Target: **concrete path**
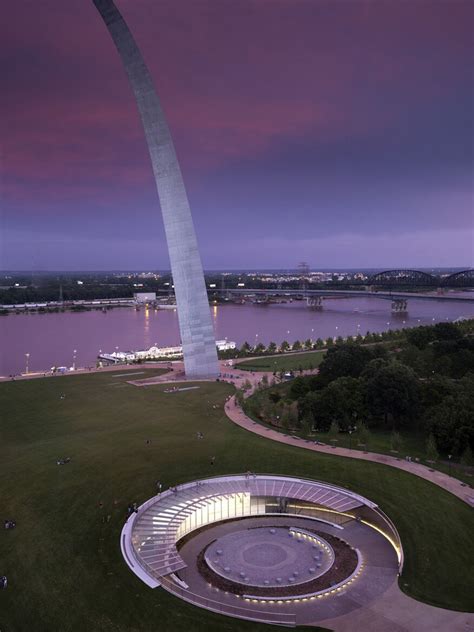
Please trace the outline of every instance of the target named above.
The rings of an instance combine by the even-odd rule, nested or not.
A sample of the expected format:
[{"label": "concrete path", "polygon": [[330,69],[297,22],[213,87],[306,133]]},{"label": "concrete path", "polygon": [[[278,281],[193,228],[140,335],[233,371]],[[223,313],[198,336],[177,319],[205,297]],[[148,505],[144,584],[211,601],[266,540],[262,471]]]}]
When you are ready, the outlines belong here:
[{"label": "concrete path", "polygon": [[[379,463],[400,469],[425,479],[453,494],[471,506],[474,506],[474,490],[460,480],[436,470],[432,470],[427,466],[421,463],[411,462],[388,455],[320,444],[294,436],[288,435],[258,423],[246,416],[233,397],[225,403],[225,411],[229,419],[241,427],[257,435],[282,443],[318,452]],[[222,381],[233,383],[239,389],[247,380],[252,385],[247,394],[252,395],[265,375],[270,380],[268,372],[255,372],[239,370],[237,366],[230,367],[222,360],[221,369]],[[135,380],[128,382],[136,386],[151,386],[155,384],[162,384],[187,381],[184,372],[184,366],[179,362],[173,362],[174,372],[149,378]],[[304,371],[305,374],[317,373],[317,369],[313,371]]]},{"label": "concrete path", "polygon": [[328,628],[336,632],[469,632],[474,632],[474,614],[458,612],[434,607],[415,600],[404,594],[399,588],[396,581],[382,595],[366,606],[340,617],[317,621],[317,625]]},{"label": "concrete path", "polygon": [[426,466],[420,463],[410,462],[382,454],[366,452],[344,448],[317,444],[311,441],[287,435],[262,425],[249,418],[237,404],[234,396],[225,404],[225,411],[229,419],[241,427],[260,436],[285,444],[317,452],[381,463],[400,469],[425,479],[448,491],[470,505],[474,507],[474,493],[472,489],[457,479],[435,470],[431,470]]}]

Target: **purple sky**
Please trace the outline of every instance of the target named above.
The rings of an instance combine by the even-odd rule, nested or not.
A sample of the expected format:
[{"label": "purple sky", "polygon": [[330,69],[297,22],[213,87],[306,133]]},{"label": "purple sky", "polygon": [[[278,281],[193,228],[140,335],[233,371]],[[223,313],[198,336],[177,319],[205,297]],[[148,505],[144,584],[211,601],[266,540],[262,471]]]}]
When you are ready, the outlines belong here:
[{"label": "purple sky", "polygon": [[[302,259],[314,267],[469,266],[473,264],[473,145],[472,30],[474,4],[468,0],[340,0],[117,0],[117,4],[126,19],[149,66],[173,134],[193,213],[205,268],[295,267]],[[129,85],[109,35],[91,0],[17,0],[4,10],[0,34],[2,90],[1,113],[3,157],[1,269],[152,269],[169,267],[161,215],[145,141]]]}]

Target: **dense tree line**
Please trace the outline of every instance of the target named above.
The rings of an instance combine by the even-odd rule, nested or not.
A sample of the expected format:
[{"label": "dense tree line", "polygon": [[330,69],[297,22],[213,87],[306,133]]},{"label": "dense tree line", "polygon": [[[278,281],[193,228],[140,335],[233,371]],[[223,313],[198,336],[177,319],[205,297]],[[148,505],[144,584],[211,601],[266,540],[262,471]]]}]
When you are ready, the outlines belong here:
[{"label": "dense tree line", "polygon": [[470,454],[474,447],[474,344],[467,325],[460,327],[451,323],[441,323],[431,327],[423,327],[407,332],[406,341],[393,349],[380,345],[369,346],[341,343],[330,348],[316,375],[298,377],[285,387],[276,386],[260,392],[252,403],[249,399],[247,405],[254,408],[251,412],[272,423],[287,428],[315,429],[328,432],[347,432],[363,424],[367,431],[381,429],[390,431],[395,438],[399,432],[414,431],[424,433],[433,453],[434,448],[443,454]]}]

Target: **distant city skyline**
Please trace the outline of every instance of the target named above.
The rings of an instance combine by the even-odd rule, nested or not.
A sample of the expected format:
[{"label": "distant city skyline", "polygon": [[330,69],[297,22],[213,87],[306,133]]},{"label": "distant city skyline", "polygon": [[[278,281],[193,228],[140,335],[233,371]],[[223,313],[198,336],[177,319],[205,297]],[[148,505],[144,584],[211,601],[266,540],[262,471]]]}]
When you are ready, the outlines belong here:
[{"label": "distant city skyline", "polygon": [[[469,267],[473,265],[472,24],[474,4],[462,0],[452,3],[373,3],[362,0],[338,6],[327,0],[220,3],[212,1],[118,0],[118,5],[141,43],[169,120],[190,199],[205,270],[293,269],[304,259],[314,269]],[[0,28],[5,55],[2,64],[2,168],[0,270],[156,270],[169,268],[162,224],[158,213],[153,179],[136,114],[119,61],[105,41],[91,1],[75,0],[63,5],[49,0],[31,4],[23,0],[10,6]]]}]

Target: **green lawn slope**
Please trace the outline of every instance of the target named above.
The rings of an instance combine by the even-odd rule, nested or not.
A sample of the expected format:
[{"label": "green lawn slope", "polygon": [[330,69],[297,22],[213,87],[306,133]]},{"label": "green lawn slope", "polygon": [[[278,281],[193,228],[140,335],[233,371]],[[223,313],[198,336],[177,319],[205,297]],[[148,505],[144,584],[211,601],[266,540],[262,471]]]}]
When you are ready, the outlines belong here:
[{"label": "green lawn slope", "polygon": [[[251,471],[300,475],[333,482],[359,492],[378,502],[398,526],[404,546],[406,561],[401,586],[409,594],[427,602],[449,608],[468,610],[472,604],[473,584],[469,570],[474,559],[474,522],[472,509],[453,496],[420,479],[388,467],[303,451],[259,438],[233,425],[223,413],[223,404],[232,387],[221,383],[198,383],[199,389],[176,393],[164,393],[165,386],[135,387],[109,373],[1,383],[0,387],[0,459],[2,475],[0,490],[1,519],[15,518],[17,529],[0,531],[0,574],[9,576],[8,590],[0,592],[0,630],[7,632],[53,632],[84,631],[142,632],[159,630],[224,632],[269,630],[268,626],[230,619],[190,606],[159,589],[151,591],[130,572],[120,554],[119,537],[129,502],[141,502],[155,494],[157,480],[166,486],[210,475]],[[71,456],[71,463],[58,467],[57,458]],[[204,432],[204,440],[196,439],[196,431]]]}]

